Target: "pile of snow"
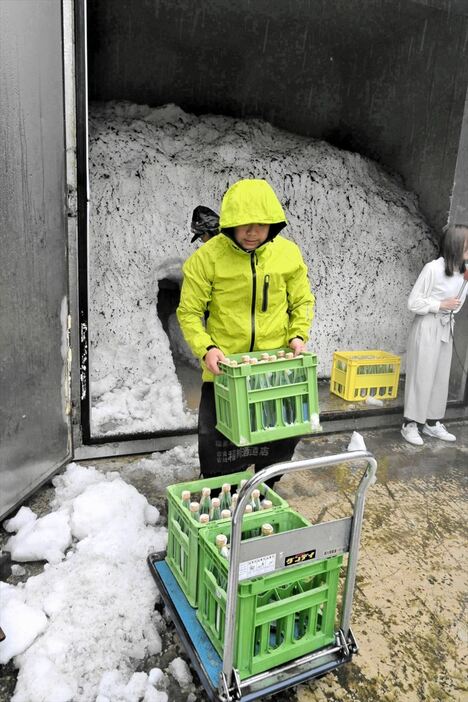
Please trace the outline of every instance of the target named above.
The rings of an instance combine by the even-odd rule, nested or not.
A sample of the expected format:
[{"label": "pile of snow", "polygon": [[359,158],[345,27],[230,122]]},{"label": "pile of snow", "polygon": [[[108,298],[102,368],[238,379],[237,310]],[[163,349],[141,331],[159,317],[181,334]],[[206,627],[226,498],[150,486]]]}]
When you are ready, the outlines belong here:
[{"label": "pile of snow", "polygon": [[316,317],[309,347],[319,355],[319,375],[329,377],[333,352],[337,349],[381,349],[397,353],[405,352],[409,318],[405,300],[423,264],[436,254],[431,234],[418,209],[416,197],[369,159],[336,148],[324,142],[284,132],[263,121],[188,114],[174,105],[152,108],[125,103],[94,104],[90,113],[90,167],[91,189],[90,250],[90,359],[93,433],[163,430],[193,426],[194,416],[186,411],[166,335],[156,313],[159,280],[181,278],[181,265],[197,245],[190,244],[189,226],[193,208],[201,203],[218,211],[223,192],[239,178],[265,178],[271,183],[285,209],[289,224],[283,234],[298,243],[309,267],[311,286],[317,297]]},{"label": "pile of snow", "polygon": [[190,481],[199,479],[200,474],[200,470],[197,445],[195,444],[184,446],[178,446],[166,452],[156,452],[147,457],[129,464],[122,467],[121,471],[121,475],[131,477],[131,482],[135,481],[136,476],[140,475],[145,478],[152,477],[157,481],[159,490],[162,490],[171,484]]},{"label": "pile of snow", "polygon": [[[157,525],[159,513],[134,487],[124,482],[117,473],[100,473],[94,469],[70,464],[64,474],[54,478],[55,492],[53,511],[40,519],[28,508],[21,508],[16,517],[6,522],[4,527],[17,534],[11,537],[7,545],[14,559],[26,560],[48,559],[43,572],[16,586],[0,583],[2,607],[0,623],[6,634],[6,639],[0,643],[0,663],[7,663],[12,657],[19,670],[17,685],[11,702],[112,702],[167,702],[166,677],[161,671],[135,672],[139,661],[161,653],[160,633],[166,624],[154,608],[157,591],[146,563],[148,553],[166,548],[167,530]],[[181,664],[174,662],[170,671],[185,688],[189,676]]]}]

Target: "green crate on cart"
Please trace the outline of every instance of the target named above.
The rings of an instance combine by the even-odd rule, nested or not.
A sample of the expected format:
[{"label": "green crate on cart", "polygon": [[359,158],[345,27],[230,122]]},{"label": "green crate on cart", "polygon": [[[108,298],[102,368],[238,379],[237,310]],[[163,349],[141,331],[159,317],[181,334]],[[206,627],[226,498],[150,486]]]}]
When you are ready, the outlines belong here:
[{"label": "green crate on cart", "polygon": [[[219,363],[223,373],[214,379],[217,429],[238,446],[252,445],[320,431],[317,380],[317,354],[303,352],[300,356],[290,359],[278,358],[278,352],[290,353],[289,348],[275,350],[250,352],[249,357],[258,359],[255,364],[242,362],[243,354],[230,354],[229,361],[238,364],[233,366],[228,363]],[[270,361],[262,361],[262,354],[275,355],[278,360]]]},{"label": "green crate on cart", "polygon": [[[253,472],[248,470],[242,472],[189,482],[175,484],[167,488],[168,506],[168,536],[167,555],[166,559],[174,575],[192,607],[197,605],[198,562],[199,558],[199,532],[214,524],[202,525],[194,520],[187,508],[183,506],[181,497],[184,490],[189,490],[193,496],[201,493],[202,487],[209,487],[212,491],[212,497],[217,495],[224,483],[230,483],[233,493],[242,480],[247,480],[252,477]],[[288,508],[288,503],[273,490],[262,484],[259,488],[261,493],[261,498],[268,498],[273,504],[272,510],[261,510],[265,521],[269,519],[272,512]],[[216,520],[216,525],[222,525],[229,528],[230,519]],[[252,518],[254,514],[243,516],[246,521]]]},{"label": "green crate on cart", "polygon": [[[255,675],[314,651],[334,641],[337,594],[340,570],[343,558],[339,555],[319,561],[312,560],[239,582],[237,607],[236,636],[234,647],[234,665],[242,679]],[[200,535],[199,593],[197,616],[219,655],[223,656],[228,569],[229,561],[220,555],[215,545],[215,538],[218,533],[230,534],[229,525],[208,525]],[[268,519],[277,533],[302,528],[310,524],[305,518],[290,509],[277,512]],[[243,539],[254,526],[258,528],[267,520],[258,511],[243,525],[242,534]],[[290,542],[294,543],[294,533]]]}]

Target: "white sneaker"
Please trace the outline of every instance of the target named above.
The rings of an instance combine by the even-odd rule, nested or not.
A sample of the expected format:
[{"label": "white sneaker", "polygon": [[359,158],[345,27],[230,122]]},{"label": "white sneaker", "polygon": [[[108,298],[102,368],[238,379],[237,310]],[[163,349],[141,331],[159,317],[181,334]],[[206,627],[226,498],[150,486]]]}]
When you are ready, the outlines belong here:
[{"label": "white sneaker", "polygon": [[422,430],[424,434],[439,439],[443,441],[452,442],[456,441],[456,436],[452,434],[447,431],[444,425],[437,421],[435,425],[431,426],[427,424],[425,424]]},{"label": "white sneaker", "polygon": [[401,433],[404,439],[408,442],[414,445],[423,445],[424,442],[418,431],[418,427],[416,422],[410,422],[409,424],[403,425],[401,429]]}]

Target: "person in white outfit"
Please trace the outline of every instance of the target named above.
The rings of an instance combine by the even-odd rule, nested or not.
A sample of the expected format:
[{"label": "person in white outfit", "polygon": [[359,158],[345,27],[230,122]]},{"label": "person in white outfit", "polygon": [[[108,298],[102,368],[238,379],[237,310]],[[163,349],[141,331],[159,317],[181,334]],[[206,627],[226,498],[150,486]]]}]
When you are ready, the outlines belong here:
[{"label": "person in white outfit", "polygon": [[448,228],[443,241],[443,256],[426,264],[420,274],[409,296],[408,309],[415,314],[409,334],[407,353],[404,417],[401,433],[405,440],[414,445],[420,445],[424,443],[419,431],[421,425],[423,434],[445,441],[455,441],[456,437],[447,431],[442,422],[446,409],[453,342],[454,315],[459,312],[467,296],[468,288],[466,269],[468,265],[468,226],[455,225]]}]

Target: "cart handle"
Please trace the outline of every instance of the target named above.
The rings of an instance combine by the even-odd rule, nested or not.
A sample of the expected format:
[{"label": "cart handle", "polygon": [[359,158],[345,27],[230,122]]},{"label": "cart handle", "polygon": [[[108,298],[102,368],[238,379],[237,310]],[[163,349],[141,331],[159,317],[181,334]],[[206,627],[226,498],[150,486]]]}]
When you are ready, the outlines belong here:
[{"label": "cart handle", "polygon": [[223,668],[220,678],[220,689],[229,694],[232,680],[236,614],[237,610],[237,593],[239,578],[239,564],[242,527],[242,518],[251,492],[257,485],[281,474],[291,473],[306,469],[334,466],[341,463],[354,463],[359,460],[367,460],[367,466],[356,492],[350,538],[349,553],[341,619],[341,628],[346,641],[348,637],[350,617],[354,590],[360,538],[366,493],[375,480],[377,461],[369,451],[353,451],[325,457],[273,464],[255,474],[240,490],[236,508],[232,517],[232,525],[227,593],[224,645]]}]

